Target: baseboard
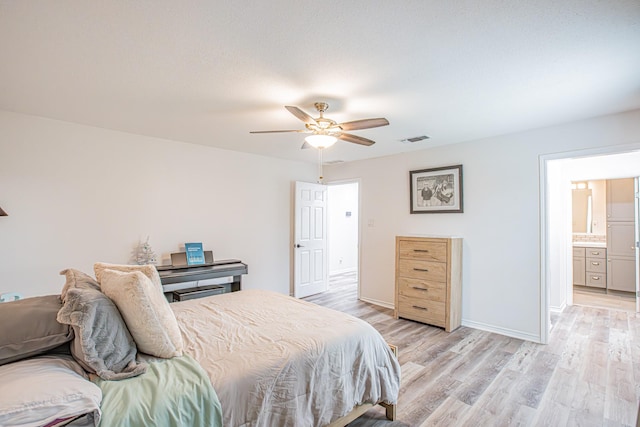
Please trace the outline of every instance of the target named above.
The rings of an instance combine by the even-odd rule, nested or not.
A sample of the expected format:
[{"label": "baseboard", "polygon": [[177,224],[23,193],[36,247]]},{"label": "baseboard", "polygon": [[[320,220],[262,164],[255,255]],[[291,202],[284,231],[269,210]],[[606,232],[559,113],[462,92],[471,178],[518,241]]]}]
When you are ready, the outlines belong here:
[{"label": "baseboard", "polygon": [[562,313],[567,306],[566,302],[559,307],[555,306],[549,306],[549,310],[552,312],[557,313]]},{"label": "baseboard", "polygon": [[[507,328],[497,327],[496,326],[483,323],[466,320],[462,320],[461,324],[464,326],[485,331],[520,339],[537,343],[541,343],[541,339],[539,335],[532,334]],[[390,309],[394,309],[394,305],[389,303],[369,298],[361,297],[359,299],[364,302],[369,303]]]},{"label": "baseboard", "polygon": [[520,339],[537,343],[541,343],[541,336],[524,332],[507,328],[497,327],[496,326],[483,323],[466,320],[463,319],[461,323],[463,327],[464,326],[485,331]]},{"label": "baseboard", "polygon": [[352,267],[353,268],[338,269],[329,271],[329,276],[333,275],[349,273],[357,272],[357,269]]},{"label": "baseboard", "polygon": [[369,303],[390,309],[394,309],[394,304],[373,299],[361,297],[359,299],[364,302]]}]

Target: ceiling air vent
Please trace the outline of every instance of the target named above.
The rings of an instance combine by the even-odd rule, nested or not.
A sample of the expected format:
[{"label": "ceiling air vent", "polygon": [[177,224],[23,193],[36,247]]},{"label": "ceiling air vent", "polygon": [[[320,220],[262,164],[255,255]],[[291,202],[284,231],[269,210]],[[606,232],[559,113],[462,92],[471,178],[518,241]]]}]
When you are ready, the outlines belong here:
[{"label": "ceiling air vent", "polygon": [[421,135],[423,136],[419,136],[403,139],[402,138],[401,142],[406,143],[414,143],[422,140],[429,139],[429,137],[425,135]]},{"label": "ceiling air vent", "polygon": [[342,160],[330,160],[332,161],[327,161],[323,163],[326,165],[330,165],[342,163],[345,162]]}]

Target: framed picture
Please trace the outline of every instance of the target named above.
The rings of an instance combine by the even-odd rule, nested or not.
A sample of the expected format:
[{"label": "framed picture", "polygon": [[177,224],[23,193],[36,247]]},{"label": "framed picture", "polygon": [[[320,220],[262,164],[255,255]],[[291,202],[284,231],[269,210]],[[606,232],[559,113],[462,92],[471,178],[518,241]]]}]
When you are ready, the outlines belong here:
[{"label": "framed picture", "polygon": [[451,166],[411,171],[410,172],[410,191],[411,197],[410,213],[463,213],[463,206],[462,165]]}]

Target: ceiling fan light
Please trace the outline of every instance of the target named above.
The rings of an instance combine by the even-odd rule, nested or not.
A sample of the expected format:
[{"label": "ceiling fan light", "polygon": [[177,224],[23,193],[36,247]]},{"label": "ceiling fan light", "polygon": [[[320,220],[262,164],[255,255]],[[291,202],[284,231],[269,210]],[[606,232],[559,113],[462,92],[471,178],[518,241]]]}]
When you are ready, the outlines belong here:
[{"label": "ceiling fan light", "polygon": [[332,146],[337,141],[336,137],[329,135],[314,134],[316,135],[310,135],[305,138],[306,143],[307,142],[315,148],[326,148]]}]

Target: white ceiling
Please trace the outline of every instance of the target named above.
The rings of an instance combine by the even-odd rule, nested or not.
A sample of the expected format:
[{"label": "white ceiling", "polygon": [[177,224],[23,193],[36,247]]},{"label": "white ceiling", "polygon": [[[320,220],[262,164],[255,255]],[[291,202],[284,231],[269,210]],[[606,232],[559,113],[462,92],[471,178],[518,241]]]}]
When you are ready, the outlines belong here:
[{"label": "white ceiling", "polygon": [[[359,0],[295,1],[149,0],[145,1],[27,0],[0,0],[0,109],[140,134],[295,160],[317,162],[315,150],[300,150],[303,133],[250,135],[249,130],[302,129],[304,125],[282,107],[295,104],[315,117],[313,101],[328,101],[331,107],[325,115],[340,122],[375,117],[387,117],[390,126],[351,132],[378,142],[370,148],[340,141],[325,152],[324,161],[361,159],[471,140],[640,108],[640,0],[482,0]],[[399,140],[425,134],[432,139],[406,145]]]}]

